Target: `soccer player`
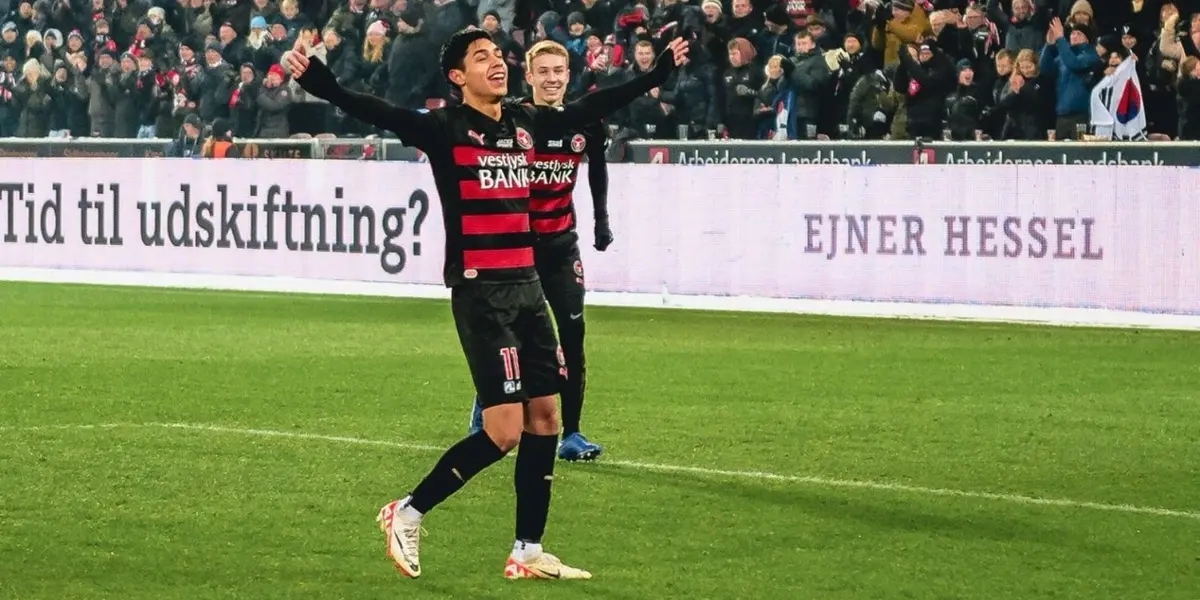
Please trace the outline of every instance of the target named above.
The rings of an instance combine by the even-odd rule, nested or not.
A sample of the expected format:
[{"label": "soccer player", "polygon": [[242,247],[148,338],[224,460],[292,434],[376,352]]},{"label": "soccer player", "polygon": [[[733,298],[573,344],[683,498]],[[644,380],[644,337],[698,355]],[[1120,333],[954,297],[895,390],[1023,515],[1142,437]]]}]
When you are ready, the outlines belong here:
[{"label": "soccer player", "polygon": [[[578,243],[573,195],[581,159],[586,155],[589,163],[588,180],[593,200],[595,248],[602,252],[614,241],[607,215],[607,171],[605,157],[605,134],[599,122],[580,128],[552,131],[540,129],[535,137],[533,174],[531,184],[531,226],[538,235],[535,247],[535,267],[554,316],[567,368],[567,379],[562,388],[562,439],[558,454],[560,459],[590,461],[600,457],[603,447],[589,441],[579,430],[586,383],[586,365],[584,351],[584,275]],[[547,40],[536,43],[526,54],[526,79],[532,88],[532,98],[522,101],[539,106],[557,107],[562,105],[570,75],[568,50],[560,44]],[[483,429],[483,404],[476,395],[469,433]]]},{"label": "soccer player", "polygon": [[686,63],[688,44],[682,38],[671,41],[652,72],[623,85],[602,90],[557,109],[502,103],[507,89],[507,67],[501,51],[483,30],[471,28],[454,33],[441,50],[442,73],[462,92],[463,104],[433,111],[404,110],[372,96],[343,89],[325,63],[307,57],[301,43],[283,59],[301,88],[364,122],[396,133],[404,144],[424,151],[433,171],[443,211],[446,237],[444,283],[451,288],[451,310],[476,391],[484,405],[485,428],[451,446],[409,495],[382,507],[377,519],[386,536],[389,555],[403,575],[420,576],[419,547],[422,520],[426,514],[464,486],[467,481],[520,445],[514,476],[516,495],[516,540],[505,567],[506,578],[588,579],[591,573],[565,565],[541,546],[547,520],[559,428],[556,398],[565,369],[536,270],[529,212],[529,160],[534,145],[533,132],[567,129],[593,123],[664,82],[677,65]]}]

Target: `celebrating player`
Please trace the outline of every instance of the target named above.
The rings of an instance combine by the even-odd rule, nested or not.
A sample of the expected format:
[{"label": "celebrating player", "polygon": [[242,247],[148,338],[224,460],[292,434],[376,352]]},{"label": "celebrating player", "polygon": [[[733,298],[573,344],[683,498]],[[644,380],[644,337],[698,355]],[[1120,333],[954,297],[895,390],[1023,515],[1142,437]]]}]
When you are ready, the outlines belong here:
[{"label": "celebrating player", "polygon": [[520,444],[514,478],[516,493],[516,541],[505,568],[506,578],[587,579],[591,573],[568,566],[542,549],[541,541],[547,521],[559,427],[555,401],[565,369],[535,267],[529,208],[529,160],[536,132],[565,130],[593,123],[661,84],[677,66],[686,62],[687,42],[673,39],[652,72],[623,85],[602,90],[557,109],[502,103],[507,87],[507,67],[502,54],[486,32],[471,28],[454,33],[441,50],[441,69],[450,82],[462,90],[462,105],[426,112],[399,108],[372,96],[345,90],[323,62],[308,58],[300,42],[284,61],[301,87],[364,122],[396,133],[404,144],[422,150],[428,157],[441,201],[446,238],[444,280],[451,289],[451,307],[460,340],[477,393],[484,406],[484,429],[452,445],[408,496],[383,506],[377,518],[386,535],[389,554],[404,575],[420,576],[419,547],[422,520],[428,512],[464,486],[466,482]]},{"label": "celebrating player", "polygon": [[[605,135],[599,122],[581,128],[555,131],[541,130],[536,131],[532,179],[530,183],[532,228],[538,235],[535,251],[535,267],[554,316],[567,368],[567,379],[562,389],[562,438],[558,457],[569,461],[597,459],[603,448],[589,441],[579,430],[586,383],[586,365],[584,351],[584,277],[579,248],[573,197],[580,162],[585,153],[589,161],[588,178],[592,194],[595,222],[595,248],[603,252],[613,241],[607,213],[607,171],[605,159]],[[533,90],[531,102],[536,106],[561,107],[569,80],[568,51],[560,44],[549,40],[536,43],[526,54],[526,78]],[[476,395],[469,433],[483,429],[483,402]]]}]

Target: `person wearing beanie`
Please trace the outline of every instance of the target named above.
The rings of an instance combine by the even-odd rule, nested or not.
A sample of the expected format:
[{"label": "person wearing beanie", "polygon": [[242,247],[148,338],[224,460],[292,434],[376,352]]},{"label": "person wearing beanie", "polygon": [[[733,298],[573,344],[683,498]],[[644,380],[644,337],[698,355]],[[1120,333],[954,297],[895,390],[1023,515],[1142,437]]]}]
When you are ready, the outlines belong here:
[{"label": "person wearing beanie", "polygon": [[784,8],[780,4],[775,4],[765,11],[764,27],[754,39],[758,57],[770,57],[778,55],[790,57],[794,50],[794,40],[795,30]]},{"label": "person wearing beanie", "polygon": [[893,0],[890,14],[884,7],[875,8],[871,29],[871,44],[877,50],[883,52],[884,66],[895,64],[900,61],[902,46],[915,43],[933,34],[927,11],[923,4],[909,0]]},{"label": "person wearing beanie", "polygon": [[947,109],[946,127],[951,131],[951,139],[958,141],[971,141],[976,139],[975,131],[981,129],[981,116],[987,97],[984,93],[984,88],[976,82],[975,68],[969,59],[961,59],[956,63],[957,84],[954,90],[946,99]]},{"label": "person wearing beanie", "polygon": [[[518,9],[518,0],[479,0],[476,11],[478,22],[482,23],[485,18],[490,14],[495,17],[501,30],[508,34],[512,32]],[[409,5],[414,3],[410,0]]]},{"label": "person wearing beanie", "polygon": [[1057,17],[1051,22],[1047,38],[1048,44],[1043,50],[1040,62],[1041,72],[1054,80],[1056,96],[1055,110],[1056,118],[1056,139],[1062,140],[1075,139],[1077,125],[1090,123],[1090,81],[1092,72],[1102,64],[1091,42],[1089,28],[1085,26],[1073,26],[1067,29]]},{"label": "person wearing beanie", "polygon": [[204,144],[203,133],[203,123],[197,114],[191,113],[185,117],[175,138],[168,147],[165,156],[173,158],[200,158]]},{"label": "person wearing beanie", "polygon": [[240,150],[233,140],[233,128],[231,123],[227,118],[219,117],[212,120],[211,134],[202,147],[202,157],[210,159],[237,158],[241,156]]},{"label": "person wearing beanie", "polygon": [[835,90],[835,99],[832,113],[836,111],[836,119],[838,123],[848,123],[851,95],[856,84],[863,75],[876,69],[871,59],[865,51],[861,34],[852,31],[843,36],[841,47],[843,52],[839,55],[839,70],[832,75],[836,79]]},{"label": "person wearing beanie", "polygon": [[900,66],[897,70],[893,87],[903,96],[908,136],[929,139],[941,139],[947,94],[955,89],[956,73],[954,63],[931,42],[926,41],[919,44],[906,45],[900,54]]},{"label": "person wearing beanie", "polygon": [[258,94],[257,103],[259,108],[258,123],[258,137],[267,139],[276,138],[287,138],[290,134],[290,128],[288,118],[289,110],[294,99],[288,88],[284,83],[287,78],[285,71],[280,64],[274,64],[269,69]]}]

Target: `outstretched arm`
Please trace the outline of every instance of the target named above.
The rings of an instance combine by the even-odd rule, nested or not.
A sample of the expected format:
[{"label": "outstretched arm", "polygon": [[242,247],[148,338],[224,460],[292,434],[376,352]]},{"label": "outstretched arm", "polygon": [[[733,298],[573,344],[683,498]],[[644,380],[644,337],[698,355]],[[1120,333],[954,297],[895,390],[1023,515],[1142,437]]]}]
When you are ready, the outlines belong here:
[{"label": "outstretched arm", "polygon": [[613,235],[609,223],[607,204],[608,180],[607,166],[605,153],[606,149],[606,136],[602,126],[597,125],[590,128],[587,153],[588,161],[588,181],[593,202],[595,248],[600,251],[605,251],[613,241]]},{"label": "outstretched arm", "polygon": [[394,132],[405,145],[425,150],[427,145],[436,138],[435,121],[433,115],[395,106],[386,101],[368,94],[350,91],[341,86],[327,66],[319,59],[304,57],[302,48],[291,52],[285,63],[297,74],[296,82],[308,93],[326,100],[352,117],[376,127]]},{"label": "outstretched arm", "polygon": [[536,114],[538,127],[577,129],[598,121],[622,109],[654,88],[662,86],[676,67],[687,63],[688,43],[682,38],[675,38],[660,55],[652,70],[628,82],[615,86],[598,90],[564,106],[561,110],[543,109]]}]

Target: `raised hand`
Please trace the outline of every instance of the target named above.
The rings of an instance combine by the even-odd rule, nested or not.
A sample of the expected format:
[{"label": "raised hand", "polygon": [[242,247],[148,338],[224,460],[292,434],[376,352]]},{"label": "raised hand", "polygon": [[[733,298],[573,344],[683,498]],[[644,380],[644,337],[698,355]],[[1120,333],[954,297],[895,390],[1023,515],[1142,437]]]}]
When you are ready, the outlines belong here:
[{"label": "raised hand", "polygon": [[675,66],[681,66],[687,64],[689,60],[687,56],[689,48],[689,43],[681,37],[676,38],[669,42],[667,48],[671,51]]},{"label": "raised hand", "polygon": [[293,79],[301,77],[308,67],[310,62],[307,56],[305,44],[302,39],[297,39],[292,51],[285,54],[283,62],[283,65]]}]

